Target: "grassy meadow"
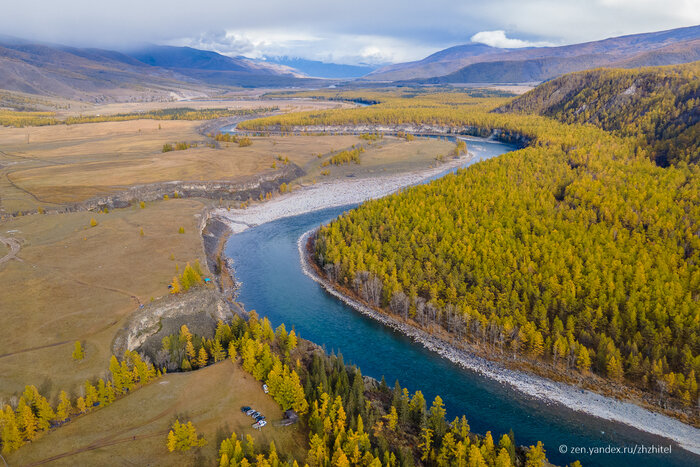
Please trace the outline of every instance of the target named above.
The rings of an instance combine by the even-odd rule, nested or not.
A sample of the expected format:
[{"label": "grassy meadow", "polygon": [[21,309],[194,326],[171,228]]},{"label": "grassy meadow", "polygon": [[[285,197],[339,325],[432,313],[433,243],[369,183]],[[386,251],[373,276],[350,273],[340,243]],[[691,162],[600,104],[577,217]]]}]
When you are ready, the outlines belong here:
[{"label": "grassy meadow", "polygon": [[[21,240],[20,261],[14,260],[0,266],[0,280],[13,285],[0,293],[0,314],[5,336],[0,342],[0,401],[21,390],[27,384],[45,387],[45,394],[55,395],[60,389],[71,390],[86,379],[100,375],[107,367],[112,339],[124,320],[141,304],[169,293],[166,287],[176,273],[176,268],[198,259],[205,265],[198,226],[205,206],[201,201],[174,199],[124,209],[114,210],[108,213],[81,212],[56,215],[36,215],[17,217],[0,223],[0,236],[11,236]],[[86,348],[86,358],[78,363],[70,358],[75,340],[82,340]],[[90,227],[91,218],[96,220],[97,226]],[[184,226],[184,234],[177,233]]]},{"label": "grassy meadow", "polygon": [[[298,426],[276,427],[273,422],[283,418],[283,414],[277,403],[262,391],[261,384],[242,369],[239,364],[227,360],[195,372],[170,374],[107,407],[80,417],[63,427],[49,433],[11,455],[7,461],[12,465],[38,465],[44,463],[59,466],[94,465],[214,465],[221,438],[230,436],[233,430],[242,437],[251,434],[257,446],[267,446],[274,441],[278,451],[291,454],[298,458],[304,458],[306,435]],[[173,422],[178,418],[182,421],[191,421],[208,442],[205,447],[183,453],[169,453],[165,447],[166,436]],[[240,406],[252,406],[265,414],[270,423],[262,430],[252,429],[252,419],[241,412]]]}]

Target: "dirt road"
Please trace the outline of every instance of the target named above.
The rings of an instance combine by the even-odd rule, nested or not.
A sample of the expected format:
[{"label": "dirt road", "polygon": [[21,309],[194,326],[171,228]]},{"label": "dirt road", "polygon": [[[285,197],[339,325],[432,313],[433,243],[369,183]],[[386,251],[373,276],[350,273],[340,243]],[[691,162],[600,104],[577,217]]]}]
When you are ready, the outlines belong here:
[{"label": "dirt road", "polygon": [[20,243],[18,239],[12,238],[0,237],[0,243],[4,243],[10,250],[4,257],[0,258],[0,266],[5,263],[13,259],[20,259],[15,256],[19,253],[20,249]]}]

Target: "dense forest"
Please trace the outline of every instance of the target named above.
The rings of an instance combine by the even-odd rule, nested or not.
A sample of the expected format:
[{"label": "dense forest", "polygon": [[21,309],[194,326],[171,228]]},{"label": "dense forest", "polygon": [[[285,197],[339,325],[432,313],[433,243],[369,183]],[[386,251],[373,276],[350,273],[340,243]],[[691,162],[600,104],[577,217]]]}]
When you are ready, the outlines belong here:
[{"label": "dense forest", "polygon": [[651,156],[661,165],[675,164],[680,162],[697,163],[700,159],[700,61],[687,65],[637,70],[601,69],[567,75],[556,79],[541,86],[499,109],[503,112],[535,113],[548,116],[566,123],[590,123],[618,134],[637,138],[638,144],[651,150]]},{"label": "dense forest", "polygon": [[[280,116],[248,122],[249,127],[312,125],[427,123],[452,126],[455,132],[520,134],[530,138],[530,146],[422,186],[414,187],[384,199],[368,202],[320,230],[316,244],[316,257],[331,278],[352,289],[372,304],[429,329],[443,329],[456,337],[536,359],[584,373],[591,372],[650,391],[666,402],[668,395],[697,408],[700,357],[700,167],[683,161],[665,168],[653,163],[656,147],[639,140],[649,129],[610,132],[585,124],[567,124],[542,116],[491,112],[501,99],[477,99],[442,92],[412,97],[390,95],[372,107]],[[660,106],[647,109],[645,115],[656,115],[655,128],[675,128],[676,137],[665,138],[668,147],[694,147],[683,140],[693,129],[673,126],[693,123],[683,118],[670,125],[662,119],[682,115],[691,100],[650,99]],[[679,73],[697,88],[696,64],[672,70],[659,68],[659,74]],[[621,88],[608,82],[593,90],[603,102],[611,99],[601,94]],[[626,81],[631,73],[650,74],[654,69],[619,73]]]},{"label": "dense forest", "polygon": [[185,326],[179,334],[164,338],[162,355],[168,367],[189,370],[228,358],[240,361],[244,370],[268,385],[270,394],[284,410],[293,409],[298,413],[309,434],[309,448],[305,459],[295,459],[273,446],[257,446],[249,435],[246,441],[235,433],[221,442],[217,461],[219,466],[276,465],[280,462],[293,465],[325,466],[329,465],[402,466],[422,465],[435,466],[465,465],[484,466],[541,466],[546,459],[545,450],[541,443],[527,448],[517,447],[513,432],[496,438],[489,432],[482,436],[471,433],[466,417],[457,418],[450,422],[445,418],[446,411],[440,396],[436,397],[429,408],[421,391],[411,394],[397,382],[391,390],[384,381],[368,383],[358,368],[345,365],[341,355],[329,355],[298,339],[293,330],[288,332],[284,324],[273,330],[267,318],[260,318],[252,311],[247,321],[237,317],[229,325],[220,322],[212,339],[204,339],[191,333]]}]

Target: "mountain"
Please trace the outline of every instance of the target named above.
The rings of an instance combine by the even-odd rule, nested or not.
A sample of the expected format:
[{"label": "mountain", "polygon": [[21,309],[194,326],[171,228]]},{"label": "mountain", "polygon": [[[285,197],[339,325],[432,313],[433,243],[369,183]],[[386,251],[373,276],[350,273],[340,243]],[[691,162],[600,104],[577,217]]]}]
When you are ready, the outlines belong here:
[{"label": "mountain", "polygon": [[151,66],[175,70],[185,75],[192,75],[198,77],[204,76],[208,73],[229,73],[234,77],[241,74],[249,74],[263,76],[284,76],[292,78],[303,77],[300,73],[288,67],[254,60],[243,57],[230,57],[211,51],[202,50],[189,47],[180,47],[151,45],[144,48],[126,52],[126,54],[140,62]]},{"label": "mountain", "polygon": [[568,74],[543,84],[495,111],[502,113],[519,113],[544,115],[566,123],[589,123],[622,136],[633,137],[643,145],[659,165],[700,162],[700,108],[697,104],[700,100],[700,62],[667,67],[651,67],[633,70],[617,69],[600,69]]},{"label": "mountain", "polygon": [[420,61],[394,65],[379,69],[362,79],[370,81],[409,81],[426,84],[459,83],[519,83],[543,81],[570,72],[605,66],[630,68],[634,67],[683,63],[700,59],[700,25],[664,31],[631,35],[584,43],[557,47],[534,47],[518,49],[500,49],[481,44],[470,44],[453,47],[436,53]]},{"label": "mountain", "polygon": [[480,60],[489,55],[502,53],[511,49],[500,49],[481,44],[475,43],[455,46],[435,53],[419,61],[402,63],[389,65],[378,69],[363,78],[369,81],[397,81],[446,75],[476,61]]},{"label": "mountain", "polygon": [[308,76],[323,78],[347,79],[354,78],[358,78],[366,75],[377,69],[377,67],[356,65],[349,65],[324,62],[284,56],[278,57],[266,56],[264,60],[268,63],[273,63],[290,67],[303,73]]},{"label": "mountain", "polygon": [[0,89],[93,102],[165,99],[202,96],[212,92],[215,88],[237,86],[301,86],[314,83],[288,67],[250,60],[242,57],[231,58],[212,52],[185,47],[151,46],[123,53],[115,51],[90,48],[76,48],[53,44],[39,44],[19,39],[0,36]]}]

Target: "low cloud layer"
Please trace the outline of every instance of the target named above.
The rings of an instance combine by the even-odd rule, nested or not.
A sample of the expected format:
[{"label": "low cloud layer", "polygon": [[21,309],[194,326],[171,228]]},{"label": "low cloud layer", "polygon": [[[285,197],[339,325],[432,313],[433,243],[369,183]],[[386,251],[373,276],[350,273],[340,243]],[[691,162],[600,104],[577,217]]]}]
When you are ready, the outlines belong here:
[{"label": "low cloud layer", "polygon": [[168,45],[188,46],[205,49],[232,56],[241,55],[251,58],[286,56],[336,63],[377,65],[411,60],[428,55],[437,48],[405,39],[400,39],[378,35],[350,34],[319,34],[284,32],[264,29],[254,30],[222,31],[215,33],[204,33],[193,38],[185,37],[167,41]]},{"label": "low cloud layer", "polygon": [[514,48],[537,47],[550,46],[555,45],[550,42],[542,41],[529,41],[507,37],[505,31],[501,30],[496,30],[494,31],[482,31],[475,34],[469,39],[473,42],[483,44],[498,48]]},{"label": "low cloud layer", "polygon": [[253,2],[238,0],[202,0],[195,2],[180,0],[61,0],[26,0],[9,5],[8,0],[0,0],[5,3],[0,16],[0,32],[31,40],[79,46],[125,49],[139,43],[192,45],[233,55],[261,56],[266,55],[288,55],[311,59],[352,63],[381,63],[419,59],[442,48],[469,42],[470,38],[499,47],[518,47],[549,43],[557,45],[600,39],[619,35],[653,31],[700,24],[700,2],[696,0],[525,0],[495,0],[488,2],[477,0],[433,0],[429,2],[413,0],[355,0],[351,2],[328,2],[324,0],[260,0]]}]

